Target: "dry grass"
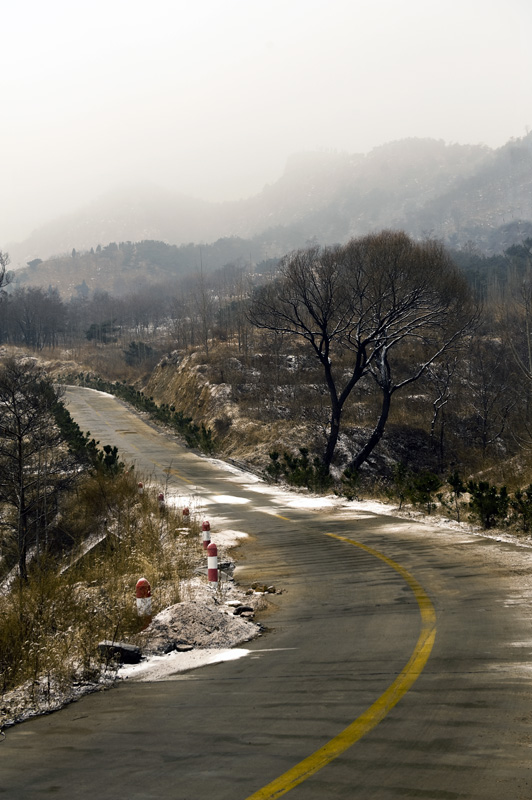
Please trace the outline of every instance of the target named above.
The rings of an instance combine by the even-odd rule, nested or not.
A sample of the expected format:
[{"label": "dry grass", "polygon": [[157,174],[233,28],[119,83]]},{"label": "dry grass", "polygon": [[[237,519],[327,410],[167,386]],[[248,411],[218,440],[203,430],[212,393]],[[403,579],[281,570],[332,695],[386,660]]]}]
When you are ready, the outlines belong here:
[{"label": "dry grass", "polygon": [[84,681],[97,681],[103,667],[96,648],[102,639],[131,641],[143,626],[143,620],[137,615],[135,587],[139,577],[146,577],[153,588],[153,613],[180,600],[180,581],[190,578],[203,555],[198,522],[193,518],[184,526],[180,513],[170,508],[159,509],[156,491],[139,494],[137,476],[130,472],[104,480],[97,474],[83,480],[63,510],[62,528],[68,529],[74,545],[63,559],[42,558],[31,563],[28,582],[16,580],[3,592],[0,625],[0,688],[3,693],[28,682],[36,686],[47,680],[55,685]]}]

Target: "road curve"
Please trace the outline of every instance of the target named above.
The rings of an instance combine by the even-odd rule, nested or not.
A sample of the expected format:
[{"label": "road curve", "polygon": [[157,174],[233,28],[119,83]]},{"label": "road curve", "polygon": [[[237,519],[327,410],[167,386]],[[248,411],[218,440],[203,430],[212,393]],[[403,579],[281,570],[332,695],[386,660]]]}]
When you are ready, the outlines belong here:
[{"label": "road curve", "polygon": [[[245,531],[250,537],[239,552],[238,580],[275,583],[284,593],[274,596],[275,608],[263,621],[271,631],[248,645],[247,657],[195,670],[158,683],[125,683],[109,692],[89,696],[57,713],[10,728],[0,747],[0,794],[13,800],[42,797],[201,800],[264,800],[285,795],[293,800],[428,798],[432,800],[461,798],[529,800],[532,795],[530,764],[532,738],[531,651],[532,550],[505,543],[359,511],[302,510],[286,496],[269,493],[247,475],[225,470],[181,447],[174,437],[163,435],[120,402],[101,393],[70,388],[66,400],[76,421],[104,444],[111,443],[148,478],[167,484],[168,490],[207,503],[214,539],[217,525]],[[353,738],[330,757],[316,760],[349,734]]]}]

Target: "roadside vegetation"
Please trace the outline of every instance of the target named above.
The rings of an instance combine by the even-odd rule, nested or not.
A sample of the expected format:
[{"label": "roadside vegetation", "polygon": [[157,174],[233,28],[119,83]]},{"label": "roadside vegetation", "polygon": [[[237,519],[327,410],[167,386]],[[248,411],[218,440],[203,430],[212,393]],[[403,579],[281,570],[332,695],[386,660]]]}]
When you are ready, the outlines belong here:
[{"label": "roadside vegetation", "polygon": [[[0,366],[1,447],[2,476],[0,480],[0,594],[3,606],[0,621],[0,690],[3,696],[23,685],[27,697],[38,699],[41,709],[61,687],[85,684],[97,686],[109,666],[98,650],[100,640],[133,641],[145,622],[136,612],[135,586],[140,577],[146,577],[154,589],[153,614],[180,600],[182,583],[191,578],[201,557],[198,525],[193,516],[183,519],[180,511],[159,502],[160,487],[139,487],[139,477],[121,461],[115,446],[101,445],[80,430],[60,400],[60,393],[33,358],[9,358]],[[0,727],[3,713],[0,706]]]},{"label": "roadside vegetation", "polygon": [[201,555],[196,522],[185,526],[178,511],[159,508],[156,490],[139,494],[139,478],[121,460],[113,442],[100,444],[78,428],[61,401],[61,383],[73,383],[113,393],[202,452],[237,461],[261,473],[266,479],[321,493],[333,492],[350,500],[375,497],[430,515],[440,514],[487,529],[504,528],[528,537],[532,520],[532,239],[491,260],[463,252],[453,261],[436,242],[416,244],[402,234],[383,233],[336,248],[308,247],[257,273],[241,262],[228,264],[222,270],[152,285],[118,297],[81,286],[77,297],[62,298],[58,288],[15,287],[5,254],[0,254],[0,568],[3,610],[0,622],[0,687],[3,694],[22,684],[41,692],[46,683],[96,681],[105,667],[97,653],[98,640],[133,640],[140,627],[134,600],[135,582],[144,575],[156,589],[154,610],[175,602]]},{"label": "roadside vegetation", "polygon": [[[48,699],[67,687],[88,685],[95,688],[114,677],[116,663],[106,661],[97,648],[102,640],[136,643],[136,636],[147,622],[137,614],[135,588],[138,579],[145,576],[153,588],[153,615],[182,599],[182,587],[193,575],[202,555],[198,524],[194,517],[184,522],[178,509],[159,508],[156,489],[139,494],[137,475],[130,471],[112,472],[100,467],[79,478],[61,504],[61,545],[34,553],[28,564],[26,579],[22,581],[16,571],[4,574],[1,593],[2,613],[0,620],[0,688],[2,696],[22,685],[27,696],[45,711]],[[0,728],[2,723],[2,710],[0,705]]]}]

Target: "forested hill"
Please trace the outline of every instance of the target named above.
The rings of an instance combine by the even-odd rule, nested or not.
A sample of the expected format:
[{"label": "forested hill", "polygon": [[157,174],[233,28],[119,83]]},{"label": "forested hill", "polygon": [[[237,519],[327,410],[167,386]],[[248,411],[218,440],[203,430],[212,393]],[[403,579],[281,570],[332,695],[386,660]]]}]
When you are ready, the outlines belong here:
[{"label": "forested hill", "polygon": [[[314,241],[324,244],[342,242],[354,236],[385,228],[402,229],[415,237],[435,236],[458,250],[471,242],[484,254],[498,253],[532,235],[532,133],[495,150],[482,146],[448,144],[432,139],[409,139],[378,147],[365,156],[342,153],[308,153],[290,158],[282,177],[252,198],[230,203],[209,203],[153,188],[137,187],[105,196],[80,211],[37,230],[27,241],[8,247],[15,269],[37,258],[45,260],[51,256],[94,251],[105,248],[111,242],[161,241],[178,246],[202,243],[207,269],[222,266],[217,254],[230,249],[232,259],[262,261]],[[196,251],[192,260],[199,261]]]},{"label": "forested hill", "polygon": [[269,271],[278,260],[264,257],[262,241],[245,240],[234,237],[219,240],[210,245],[171,245],[155,240],[145,240],[138,242],[112,242],[103,247],[99,245],[85,252],[74,250],[69,254],[44,260],[38,258],[31,260],[26,268],[15,272],[11,290],[18,286],[51,287],[58,290],[63,297],[90,297],[94,292],[103,291],[115,296],[123,296],[141,291],[150,285],[167,284],[175,278],[180,278],[185,289],[187,278],[211,273],[224,267],[234,267],[247,270],[252,263],[254,272]]}]

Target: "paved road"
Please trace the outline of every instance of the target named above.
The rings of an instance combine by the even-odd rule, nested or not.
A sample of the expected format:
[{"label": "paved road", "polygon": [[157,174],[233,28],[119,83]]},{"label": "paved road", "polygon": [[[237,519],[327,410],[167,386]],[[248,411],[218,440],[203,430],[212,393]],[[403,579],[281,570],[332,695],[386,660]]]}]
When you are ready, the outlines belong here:
[{"label": "paved road", "polygon": [[[168,489],[209,503],[210,524],[246,531],[250,538],[239,553],[239,581],[258,580],[284,587],[282,595],[274,595],[275,609],[263,621],[271,631],[248,645],[247,657],[191,671],[160,683],[126,683],[112,691],[87,697],[62,711],[9,729],[0,749],[0,794],[13,800],[48,797],[201,800],[265,800],[285,794],[293,800],[424,798],[435,800],[458,798],[530,800],[532,793],[531,595],[531,550],[491,540],[361,512],[302,511],[287,498],[267,493],[247,476],[228,472],[180,447],[173,438],[163,436],[115,400],[89,390],[70,389],[67,398],[73,417],[103,443],[112,443],[147,476],[168,481]],[[345,736],[355,742],[343,748]],[[428,629],[437,631],[433,644]]]}]

